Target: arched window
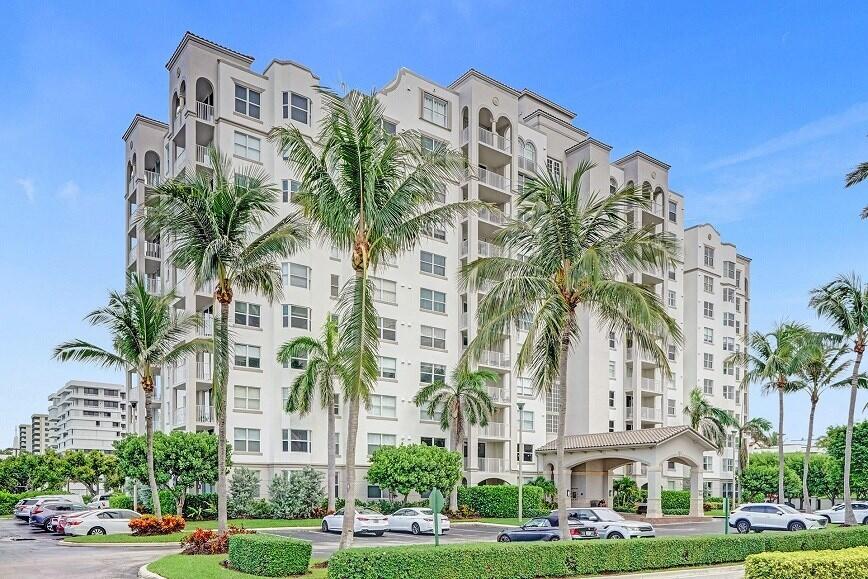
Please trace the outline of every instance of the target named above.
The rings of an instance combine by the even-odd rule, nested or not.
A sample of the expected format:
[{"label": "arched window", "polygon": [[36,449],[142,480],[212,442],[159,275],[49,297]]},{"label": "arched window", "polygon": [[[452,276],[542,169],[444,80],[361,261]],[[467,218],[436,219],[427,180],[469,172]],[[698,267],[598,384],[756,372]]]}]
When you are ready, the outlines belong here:
[{"label": "arched window", "polygon": [[531,141],[526,141],[523,148],[523,155],[526,159],[535,164],[536,162],[536,149],[534,145]]}]

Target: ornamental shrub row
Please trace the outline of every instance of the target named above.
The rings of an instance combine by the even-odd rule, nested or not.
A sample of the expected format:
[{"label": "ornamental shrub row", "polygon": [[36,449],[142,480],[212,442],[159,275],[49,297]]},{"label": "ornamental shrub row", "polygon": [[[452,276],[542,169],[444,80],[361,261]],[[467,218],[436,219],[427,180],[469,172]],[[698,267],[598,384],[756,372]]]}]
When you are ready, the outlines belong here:
[{"label": "ornamental shrub row", "polygon": [[868,547],[857,547],[843,550],[828,550],[790,553],[766,553],[748,556],[745,563],[745,579],[868,579]]},{"label": "ornamental shrub row", "polygon": [[[495,517],[504,518],[518,516],[518,487],[510,485],[483,485],[470,487],[459,487],[458,496],[458,506],[466,506],[469,510],[477,513],[482,517]],[[527,517],[539,516],[550,513],[543,503],[543,489],[533,486],[523,486],[523,515]]]},{"label": "ornamental shrub row", "polygon": [[13,513],[14,507],[20,499],[31,498],[44,495],[64,495],[69,493],[64,490],[41,490],[39,491],[31,491],[20,493],[11,493],[4,491],[0,491],[0,515],[9,515]]},{"label": "ornamental shrub row", "polygon": [[281,577],[289,575],[298,575],[306,573],[309,569],[312,546],[310,542],[280,536],[263,534],[237,534],[230,537],[229,542],[229,564],[233,569],[253,575],[272,577]]},{"label": "ornamental shrub row", "polygon": [[684,514],[688,514],[690,509],[690,502],[691,496],[689,491],[663,490],[661,493],[661,507],[664,515]]},{"label": "ornamental shrub row", "polygon": [[750,555],[770,551],[788,552],[823,549],[840,549],[868,545],[868,526],[776,534],[720,535],[685,537],[676,537],[623,541],[598,540],[544,543],[485,543],[441,546],[436,548],[428,546],[382,548],[357,548],[339,551],[329,559],[329,579],[531,579],[539,577],[563,577],[609,573],[624,573],[689,566],[700,566],[741,562]]}]

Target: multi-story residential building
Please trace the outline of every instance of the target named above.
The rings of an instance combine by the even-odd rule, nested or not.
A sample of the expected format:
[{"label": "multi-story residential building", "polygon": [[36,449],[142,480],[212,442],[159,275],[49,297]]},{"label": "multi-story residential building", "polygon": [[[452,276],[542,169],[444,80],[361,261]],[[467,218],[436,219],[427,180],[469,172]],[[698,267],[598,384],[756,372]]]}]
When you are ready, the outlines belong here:
[{"label": "multi-story residential building", "polygon": [[49,397],[49,408],[48,421],[52,424],[54,429],[51,434],[52,448],[59,452],[70,450],[99,450],[107,452],[113,451],[112,443],[126,433],[128,425],[127,398],[126,388],[122,385],[88,381],[71,380]]},{"label": "multi-story residential building", "polygon": [[17,447],[19,451],[26,452],[30,452],[31,446],[31,424],[19,424],[17,431],[18,432],[17,439]]},{"label": "multi-story residential building", "polygon": [[[380,330],[380,378],[369,408],[362,411],[358,462],[363,475],[368,456],[379,446],[418,442],[449,447],[449,435],[411,401],[421,384],[447,378],[475,333],[476,312],[483,292],[467,292],[456,280],[460,264],[502,252],[491,240],[513,213],[516,189],[537,171],[571,172],[583,161],[593,162],[585,187],[603,193],[630,183],[646,192],[652,204],[631,215],[637,223],[669,232],[684,241],[684,198],[669,188],[669,165],[641,152],[610,160],[611,147],[576,126],[574,112],[529,90],[517,90],[472,69],[445,87],[404,68],[377,94],[384,106],[387,132],[418,131],[426,148],[444,144],[465,154],[471,171],[443,188],[441,200],[480,199],[498,208],[465,218],[453,229],[435,230],[414,250],[376,272],[375,284]],[[207,147],[215,144],[237,168],[254,165],[270,174],[281,191],[281,215],[291,211],[299,180],[267,137],[270,128],[290,123],[313,139],[323,115],[314,72],[289,60],[272,60],[261,73],[252,69],[253,58],[187,32],[168,62],[168,124],[137,114],[124,135],[125,153],[126,270],[144,274],[152,291],[176,290],[178,308],[203,314],[199,337],[212,335],[213,288],[198,288],[165,260],[167,251],[159,231],[146,231],[134,220],[149,191],[161,181],[189,171],[210,172]],[[291,381],[308,362],[300,357],[284,367],[274,361],[278,345],[300,334],[317,335],[341,288],[353,273],[347,257],[326,244],[317,243],[283,262],[283,298],[273,305],[258,296],[236,292],[231,319],[235,345],[228,392],[228,434],[233,446],[233,462],[257,470],[264,482],[275,474],[309,465],[325,469],[327,444],[337,445],[339,466],[343,461],[344,404],[336,404],[338,441],[327,441],[321,409],[308,416],[289,416],[282,410]],[[687,387],[686,349],[669,344],[670,378],[630,342],[582,314],[583,343],[571,358],[567,434],[617,431],[683,424],[682,408]],[[530,379],[514,373],[514,356],[527,333],[521,324],[482,357],[478,365],[498,372],[499,380],[488,388],[497,409],[487,427],[472,429],[465,452],[469,483],[515,482],[520,462],[527,478],[541,472],[533,450],[552,439],[557,430],[556,398],[538,396]],[[210,357],[206,354],[161,371],[154,398],[157,428],[214,431]],[[685,304],[696,301],[686,283],[685,266],[662,271],[636,271],[631,278],[656,291],[680,325],[687,325]],[[685,475],[679,463],[661,473],[666,485],[681,487]],[[127,376],[129,400],[144,404],[136,375]],[[377,498],[381,491],[358,477],[361,497]],[[141,431],[144,413],[140,413],[129,429]],[[641,478],[643,468],[637,464],[626,469]],[[516,444],[521,427],[524,449]]]},{"label": "multi-story residential building", "polygon": [[30,451],[33,453],[43,453],[48,447],[49,426],[48,423],[48,414],[33,414],[31,418],[31,440]]}]

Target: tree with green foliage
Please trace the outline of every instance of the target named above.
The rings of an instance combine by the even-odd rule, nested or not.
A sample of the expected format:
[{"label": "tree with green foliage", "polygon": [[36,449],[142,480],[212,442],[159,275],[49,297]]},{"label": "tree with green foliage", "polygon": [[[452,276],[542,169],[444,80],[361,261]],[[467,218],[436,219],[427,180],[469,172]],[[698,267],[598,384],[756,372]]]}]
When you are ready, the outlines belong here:
[{"label": "tree with green foliage", "polygon": [[467,360],[476,362],[489,350],[499,348],[516,323],[528,324],[528,333],[515,359],[515,372],[530,375],[538,396],[552,396],[558,401],[555,470],[557,474],[559,522],[561,536],[568,536],[569,469],[564,468],[566,413],[570,393],[568,377],[569,358],[584,338],[588,323],[628,336],[633,347],[655,362],[665,377],[672,376],[665,345],[681,343],[681,331],[656,292],[634,280],[637,271],[673,267],[679,260],[680,243],[670,232],[636,226],[635,212],[649,209],[654,202],[650,195],[629,185],[612,193],[587,191],[595,164],[583,160],[571,175],[539,170],[536,177],[527,179],[514,201],[515,215],[492,240],[504,249],[504,256],[480,258],[462,268],[462,280],[471,290],[484,292],[477,310],[479,330],[464,354]]},{"label": "tree with green foliage", "polygon": [[[850,187],[860,183],[868,178],[868,162],[861,162],[853,170],[846,175],[845,180],[845,186],[849,188]],[[862,219],[868,219],[868,205],[862,210],[861,215]]]},{"label": "tree with green foliage", "polygon": [[746,437],[749,437],[753,442],[767,445],[771,444],[769,434],[772,428],[772,424],[769,420],[762,417],[755,417],[736,427],[736,434],[738,453],[738,470],[740,471],[747,467],[749,460],[749,455]]},{"label": "tree with green foliage", "polygon": [[426,493],[435,488],[447,493],[459,480],[462,470],[462,460],[460,454],[438,447],[415,444],[394,447],[388,446],[377,449],[371,457],[367,477],[368,483],[391,491],[402,497],[402,501],[406,502],[408,494],[415,491],[420,494]]},{"label": "tree with green foliage", "polygon": [[[846,499],[847,486],[851,489],[852,495],[857,497],[868,498],[868,421],[863,421],[854,424],[851,433],[850,444],[851,467],[848,486],[846,475],[842,472],[844,486],[844,495]],[[826,435],[826,448],[828,455],[843,466],[845,462],[847,443],[847,434],[848,428],[844,426],[836,426],[828,428]]]},{"label": "tree with green foliage", "polygon": [[638,501],[640,494],[640,490],[635,480],[629,477],[626,476],[613,480],[613,508],[620,510],[627,510],[634,511],[636,502]]},{"label": "tree with green foliage", "polygon": [[85,487],[88,494],[92,496],[99,494],[100,481],[110,482],[117,481],[118,461],[115,456],[96,450],[86,451],[78,450],[64,452],[62,459],[67,478],[71,481],[80,483]]},{"label": "tree with green foliage", "polygon": [[[486,386],[500,379],[500,375],[492,371],[483,369],[469,370],[465,364],[461,364],[453,373],[450,382],[437,381],[424,386],[418,391],[413,400],[417,406],[424,407],[429,415],[438,418],[442,430],[451,432],[452,452],[461,453],[464,446],[467,428],[474,426],[486,426],[495,409]],[[450,508],[454,513],[458,508],[458,492],[457,484],[450,492]]]},{"label": "tree with green foliage", "polygon": [[146,201],[146,210],[139,218],[146,230],[160,231],[172,240],[168,261],[179,270],[186,272],[197,288],[212,287],[215,307],[219,312],[214,321],[212,394],[217,422],[218,478],[216,487],[218,499],[218,530],[222,533],[227,531],[227,500],[226,477],[228,466],[225,450],[227,446],[227,387],[231,353],[229,321],[229,309],[236,291],[261,295],[271,303],[282,295],[282,285],[280,260],[294,253],[306,243],[308,235],[301,216],[295,211],[280,219],[277,189],[263,168],[252,163],[233,168],[229,158],[210,146],[208,153],[210,171],[185,171],[179,176],[161,183]]},{"label": "tree with green foliage", "polygon": [[538,476],[525,484],[528,486],[534,486],[543,490],[543,499],[549,507],[556,507],[557,489],[554,482],[542,476]]},{"label": "tree with green foliage", "polygon": [[308,466],[300,470],[294,471],[287,476],[275,474],[269,486],[269,498],[272,504],[274,517],[279,518],[296,519],[309,517],[319,509],[325,495],[323,488],[323,477],[322,473]]},{"label": "tree with green foliage", "polygon": [[313,139],[293,125],[275,128],[271,135],[293,171],[300,176],[301,186],[294,198],[322,241],[350,255],[354,276],[341,290],[337,309],[341,322],[341,347],[349,357],[352,379],[344,385],[344,396],[348,409],[346,424],[345,516],[339,549],[352,544],[356,494],[356,455],[360,404],[368,404],[378,376],[377,358],[379,339],[373,277],[383,265],[416,248],[422,238],[437,228],[453,227],[456,220],[480,204],[473,202],[441,203],[439,197],[448,182],[457,180],[464,166],[464,156],[443,146],[425,147],[421,132],[405,131],[393,136],[384,129],[384,106],[375,95],[352,91],[344,95],[320,87],[319,94],[323,117],[319,134]]},{"label": "tree with green foliage", "polygon": [[717,448],[718,453],[722,452],[726,443],[727,431],[738,425],[733,416],[724,410],[714,406],[699,388],[693,388],[689,394],[689,398],[683,409],[684,414],[687,418],[689,426],[714,444]]},{"label": "tree with green foliage", "polygon": [[[759,492],[766,496],[777,495],[780,491],[778,486],[779,470],[777,464],[771,465],[757,464],[753,462],[739,474],[739,482],[743,493],[749,497]],[[784,475],[785,484],[783,494],[779,496],[778,502],[783,503],[787,497],[799,496],[801,485],[798,474],[793,470],[784,468]]]},{"label": "tree with green foliage", "polygon": [[108,305],[87,315],[85,319],[93,325],[107,328],[112,340],[112,349],[108,350],[78,338],[61,344],[54,349],[54,357],[62,362],[72,361],[93,363],[99,366],[138,373],[140,386],[145,397],[144,402],[145,411],[147,480],[154,498],[154,513],[157,518],[162,517],[154,466],[153,435],[153,396],[156,370],[176,364],[187,357],[207,348],[209,344],[189,337],[200,322],[198,316],[180,313],[175,310],[176,296],[173,291],[163,295],[156,295],[148,291],[144,278],[138,274],[130,274],[125,292],[110,292]]},{"label": "tree with green foliage", "polygon": [[24,452],[0,460],[0,490],[12,493],[17,493],[60,488],[68,482],[68,477],[62,456],[57,454],[54,450],[48,449],[44,454],[35,454]]},{"label": "tree with green foliage", "polygon": [[228,509],[232,517],[239,518],[250,516],[253,513],[260,483],[257,473],[246,467],[241,466],[233,469],[229,482],[229,494]]}]

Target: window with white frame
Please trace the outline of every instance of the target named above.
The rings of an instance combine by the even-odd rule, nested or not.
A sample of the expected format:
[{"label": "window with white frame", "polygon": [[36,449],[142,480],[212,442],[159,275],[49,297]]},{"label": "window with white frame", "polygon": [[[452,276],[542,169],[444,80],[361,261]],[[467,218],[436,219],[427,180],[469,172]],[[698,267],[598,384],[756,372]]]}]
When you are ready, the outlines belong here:
[{"label": "window with white frame", "polygon": [[734,460],[731,458],[723,458],[723,471],[726,472],[732,472],[733,470],[734,464]]},{"label": "window with white frame", "polygon": [[548,156],[546,163],[547,170],[556,178],[559,179],[561,175],[562,171],[562,165],[560,161],[552,158]]},{"label": "window with white frame", "polygon": [[371,416],[392,418],[396,417],[396,396],[378,395],[371,395],[371,400],[369,413]]},{"label": "window with white frame", "polygon": [[609,379],[612,380],[616,379],[616,362],[614,361],[609,361],[608,370]]},{"label": "window with white frame", "polygon": [[677,223],[677,210],[678,206],[676,202],[672,201],[669,201],[668,206],[668,215],[670,222]]},{"label": "window with white frame", "polygon": [[703,459],[703,470],[707,472],[709,472],[713,471],[713,457],[711,456],[704,456]]},{"label": "window with white frame", "polygon": [[422,106],[422,118],[426,120],[442,127],[448,127],[448,102],[429,93],[424,92]]},{"label": "window with white frame", "polygon": [[518,377],[516,380],[516,392],[518,396],[530,397],[534,397],[534,390],[533,386],[532,379],[528,377]]},{"label": "window with white frame", "polygon": [[534,455],[533,444],[523,444],[520,446],[516,443],[516,460],[520,460],[520,461],[525,463],[529,463],[534,461]]},{"label": "window with white frame", "polygon": [[393,304],[397,304],[397,286],[395,281],[375,277],[371,277],[372,284],[374,289],[373,298],[374,300],[386,303]]},{"label": "window with white frame", "polygon": [[290,388],[288,387],[282,387],[281,389],[281,393],[282,407],[285,408],[288,401],[290,392]]},{"label": "window with white frame", "polygon": [[251,327],[258,328],[260,327],[260,306],[257,304],[253,304],[245,302],[237,301],[235,303],[235,324]]},{"label": "window with white frame", "polygon": [[709,353],[703,353],[703,368],[705,369],[712,370],[714,365],[713,360],[713,354]]},{"label": "window with white frame", "polygon": [[559,423],[560,399],[560,392],[557,382],[554,387],[546,395],[546,433],[555,433],[558,431]]},{"label": "window with white frame", "polygon": [[670,361],[676,361],[677,353],[677,348],[675,345],[669,344],[671,345],[667,345],[668,359]]},{"label": "window with white frame", "polygon": [[392,379],[396,379],[397,373],[397,364],[395,358],[379,356],[378,359],[378,373],[380,378]]},{"label": "window with white frame", "polygon": [[706,301],[703,304],[703,313],[706,318],[713,319],[714,315],[714,303]]},{"label": "window with white frame", "polygon": [[735,300],[735,288],[723,288],[723,301],[729,303],[733,303]]},{"label": "window with white frame", "polygon": [[282,435],[283,441],[283,452],[289,451],[294,452],[307,453],[311,453],[311,431],[302,429],[283,429]]},{"label": "window with white frame", "polygon": [[295,329],[310,330],[311,324],[311,312],[309,307],[287,304],[282,304],[282,324],[284,328],[290,327]]},{"label": "window with white frame", "polygon": [[422,229],[422,235],[440,241],[446,241],[447,236],[446,229],[439,227],[430,227]]},{"label": "window with white frame", "polygon": [[714,395],[714,381],[711,379],[703,379],[703,393],[707,395]]},{"label": "window with white frame", "polygon": [[726,278],[733,279],[736,277],[735,272],[735,263],[730,261],[724,261],[723,263],[724,275]]},{"label": "window with white frame", "polygon": [[522,432],[534,432],[534,412],[529,410],[520,410],[519,413],[519,425],[518,425]]},{"label": "window with white frame", "polygon": [[375,451],[382,447],[391,446],[396,446],[396,435],[392,434],[376,433],[368,433],[367,442],[367,450],[368,456],[373,455]]},{"label": "window with white frame", "polygon": [[310,99],[293,92],[282,92],[282,111],[284,119],[290,118],[294,121],[305,124],[310,124]]},{"label": "window with white frame", "polygon": [[289,262],[283,262],[281,266],[281,274],[283,285],[307,289],[309,288],[310,274],[310,268],[306,265]]},{"label": "window with white frame", "polygon": [[234,408],[237,410],[261,410],[260,395],[260,388],[256,387],[239,385],[234,385]]},{"label": "window with white frame", "polygon": [[723,386],[723,395],[725,399],[735,400],[735,386],[727,384]]},{"label": "window with white frame", "polygon": [[735,337],[723,337],[723,350],[731,352],[735,350]]},{"label": "window with white frame", "polygon": [[446,260],[445,256],[426,251],[420,251],[420,268],[421,272],[445,277],[446,273]]},{"label": "window with white frame", "polygon": [[331,274],[330,277],[330,297],[335,298],[339,297],[340,289],[340,281],[339,275]]},{"label": "window with white frame", "polygon": [[533,314],[530,312],[521,312],[518,317],[516,323],[516,327],[518,331],[523,332],[528,332],[532,326],[533,322]]},{"label": "window with white frame", "polygon": [[609,408],[615,408],[616,393],[614,391],[610,390],[608,393],[608,404]]},{"label": "window with white frame", "polygon": [[382,119],[382,125],[384,132],[390,135],[397,135],[397,123],[386,119]]},{"label": "window with white frame", "polygon": [[256,453],[260,452],[260,430],[251,428],[234,428],[233,447],[233,452],[247,452]]},{"label": "window with white frame", "polygon": [[615,421],[613,420],[609,420],[608,423],[608,432],[615,432]]},{"label": "window with white frame", "polygon": [[710,246],[704,246],[704,265],[708,267],[714,267],[714,261],[715,249]]},{"label": "window with white frame", "polygon": [[703,278],[703,286],[705,293],[714,294],[714,285],[712,276],[704,275]]},{"label": "window with white frame", "polygon": [[420,383],[425,384],[429,384],[440,381],[445,383],[446,375],[446,370],[445,365],[426,362],[420,362]]},{"label": "window with white frame", "polygon": [[669,269],[668,272],[668,279],[673,282],[677,281],[676,280],[676,273],[675,269]]},{"label": "window with white frame", "polygon": [[723,316],[723,322],[724,326],[731,327],[735,327],[735,314],[730,312],[725,312]]},{"label": "window with white frame", "polygon": [[258,346],[243,344],[235,344],[234,351],[234,365],[238,367],[257,368],[261,368],[261,358],[260,347]]},{"label": "window with white frame", "polygon": [[733,375],[734,373],[734,366],[732,362],[730,362],[724,361],[723,366],[723,373],[726,375]]},{"label": "window with white frame", "polygon": [[234,132],[234,154],[239,157],[253,161],[260,161],[261,155],[261,142],[259,138],[237,131]]},{"label": "window with white frame", "polygon": [[436,437],[424,436],[419,438],[422,445],[429,446],[433,447],[446,448],[446,439],[441,437]]},{"label": "window with white frame", "polygon": [[423,310],[440,313],[445,313],[446,307],[446,295],[445,293],[425,288],[420,288],[420,308]]},{"label": "window with white frame", "polygon": [[235,112],[257,119],[260,118],[261,93],[260,92],[239,84],[235,84],[235,95],[234,108]]},{"label": "window with white frame", "polygon": [[741,312],[741,304],[742,302],[740,297],[735,297],[735,308],[736,312]]},{"label": "window with white frame", "polygon": [[436,139],[426,135],[421,135],[421,145],[423,150],[432,153],[439,150],[442,150],[447,147],[447,144],[443,141]]},{"label": "window with white frame", "polygon": [[610,331],[608,336],[609,348],[611,349],[615,349],[616,347],[616,335],[614,331]]},{"label": "window with white frame", "polygon": [[445,350],[446,348],[446,329],[423,325],[421,326],[420,345],[423,347]]},{"label": "window with white frame", "polygon": [[289,362],[284,362],[283,365],[284,368],[289,368],[295,370],[304,370],[307,366],[308,362],[309,352],[308,351],[298,353],[290,358]]},{"label": "window with white frame", "polygon": [[386,341],[395,342],[397,337],[397,321],[394,319],[382,317],[378,317],[377,321],[378,327],[379,339]]},{"label": "window with white frame", "polygon": [[672,417],[676,416],[676,400],[672,399],[667,399],[667,416]]},{"label": "window with white frame", "polygon": [[675,290],[667,290],[667,303],[670,308],[677,308],[677,298]]},{"label": "window with white frame", "polygon": [[703,327],[703,337],[704,343],[709,344],[713,344],[714,339],[713,332],[713,328],[707,327]]},{"label": "window with white frame", "polygon": [[300,190],[301,184],[299,181],[292,179],[284,179],[281,181],[282,199],[284,203],[292,201],[295,201],[296,193]]}]

